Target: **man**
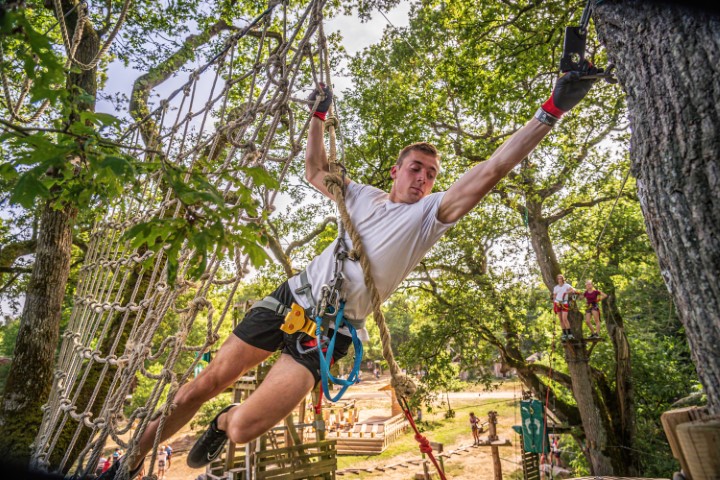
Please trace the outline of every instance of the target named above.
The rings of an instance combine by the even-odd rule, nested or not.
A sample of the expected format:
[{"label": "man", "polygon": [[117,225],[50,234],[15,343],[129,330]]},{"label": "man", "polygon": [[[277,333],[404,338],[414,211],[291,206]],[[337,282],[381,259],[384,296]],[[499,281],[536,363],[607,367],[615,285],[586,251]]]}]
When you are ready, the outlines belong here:
[{"label": "man", "polygon": [[170,444],[167,444],[165,447],[165,451],[167,455],[167,470],[169,470],[171,466],[171,459],[173,450]]},{"label": "man", "polygon": [[[549,132],[556,121],[579,102],[589,91],[593,80],[581,80],[579,72],[571,72],[559,78],[550,98],[529,122],[504,143],[487,161],[473,167],[444,192],[431,193],[440,167],[438,151],[430,144],[422,142],[404,147],[390,173],[393,183],[390,193],[346,179],[346,204],[353,223],[363,239],[364,248],[373,269],[373,279],[383,300],[387,299],[445,232],[473,207],[510,171],[528,155]],[[176,407],[165,420],[160,441],[175,433],[192,418],[202,404],[222,392],[241,375],[269,357],[275,350],[283,350],[281,355],[257,390],[242,404],[229,406],[220,411],[187,456],[188,464],[195,469],[205,465],[220,455],[227,438],[241,444],[255,439],[285,418],[310,391],[320,378],[318,354],[301,354],[296,334],[290,335],[280,330],[286,312],[293,302],[306,309],[314,306],[312,299],[320,298],[322,286],[332,279],[335,262],[334,251],[337,240],[308,264],[303,275],[294,276],[252,308],[219,350],[211,363],[192,381],[182,386],[175,397]],[[325,117],[331,103],[331,91],[323,86],[325,98],[318,102],[310,124],[305,157],[306,179],[325,196],[333,198],[323,182],[329,171],[323,136]],[[346,298],[345,315],[363,334],[362,322],[372,309],[370,295],[365,286],[359,262],[345,261],[342,297]],[[141,467],[140,459],[151,450],[160,419],[150,423],[140,440],[129,476],[133,479]],[[346,355],[351,339],[342,329],[337,336],[333,358],[337,361]],[[103,480],[113,478],[117,469],[113,469]],[[345,238],[346,244],[351,247],[351,239]]]}]

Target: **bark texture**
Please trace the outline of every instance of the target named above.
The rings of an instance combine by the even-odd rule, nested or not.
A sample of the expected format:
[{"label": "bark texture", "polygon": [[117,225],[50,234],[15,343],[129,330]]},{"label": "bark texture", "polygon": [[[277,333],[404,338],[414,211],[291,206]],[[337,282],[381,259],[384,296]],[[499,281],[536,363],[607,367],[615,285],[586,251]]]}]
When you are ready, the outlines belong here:
[{"label": "bark texture", "polygon": [[69,275],[72,239],[72,227],[77,211],[70,207],[55,211],[48,203],[43,211],[35,256],[35,261],[28,288],[15,349],[13,363],[8,376],[0,411],[0,458],[9,463],[26,464],[30,457],[30,447],[42,419],[41,407],[46,400],[53,380],[55,352],[59,337],[59,327],[66,282]]},{"label": "bark texture", "polygon": [[701,10],[677,4],[636,1],[607,1],[597,6],[594,17],[599,36],[617,70],[617,76],[626,92],[632,130],[631,149],[632,172],[637,179],[638,191],[649,237],[658,256],[662,274],[684,324],[698,374],[708,396],[711,413],[720,414],[720,287],[717,280],[720,276],[720,116],[720,14],[711,10]]},{"label": "bark texture", "polygon": [[[27,465],[30,459],[30,448],[42,419],[42,406],[47,400],[52,384],[62,311],[62,304],[69,275],[72,246],[72,234],[78,210],[74,205],[57,205],[52,196],[44,205],[40,222],[33,269],[29,283],[13,360],[0,407],[0,457],[6,462]],[[66,88],[70,92],[72,109],[66,120],[67,124],[78,120],[81,111],[93,111],[95,107],[94,98],[97,92],[96,69],[86,70],[76,69],[67,74]],[[77,58],[83,62],[91,62],[99,50],[100,40],[90,23],[84,22],[82,39],[76,51]],[[64,0],[62,4],[63,11],[68,13],[61,21],[66,21],[72,38],[77,21],[76,0]],[[92,100],[84,100],[83,93],[87,94]]]}]

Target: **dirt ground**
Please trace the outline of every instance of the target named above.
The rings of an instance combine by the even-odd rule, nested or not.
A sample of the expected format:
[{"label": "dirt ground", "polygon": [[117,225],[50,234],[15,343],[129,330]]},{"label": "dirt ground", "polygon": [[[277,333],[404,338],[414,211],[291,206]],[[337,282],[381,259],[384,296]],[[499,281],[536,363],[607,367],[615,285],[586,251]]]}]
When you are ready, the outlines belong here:
[{"label": "dirt ground", "polygon": [[[459,437],[456,443],[444,445],[444,453],[458,452],[443,459],[447,477],[456,480],[470,480],[493,479],[493,462],[489,447],[474,447],[471,433],[468,428],[467,434]],[[356,398],[360,420],[383,414],[387,415],[390,410],[390,398],[386,391],[377,396],[378,388],[389,384],[389,376],[381,376],[379,380],[373,379],[365,379],[359,384],[352,387],[343,398]],[[174,452],[170,467],[166,472],[163,480],[194,480],[204,473],[205,468],[192,469],[186,465],[186,455],[198,435],[187,426],[169,440]],[[499,448],[503,478],[520,468],[519,449],[516,436],[511,429],[512,424],[517,423],[517,419],[500,417],[498,423],[498,435],[511,441],[513,446]],[[352,479],[408,480],[414,478],[415,474],[424,471],[420,465],[410,465],[390,470],[386,468],[384,472],[365,473],[361,475],[347,473],[337,478]],[[369,456],[348,468],[369,469],[394,465],[410,460],[422,458],[418,450],[412,453],[405,454],[388,459],[379,460],[375,457]],[[489,398],[505,398],[512,399],[515,393],[512,386],[489,394],[479,394],[475,391],[457,395],[457,402],[461,402],[463,398],[478,400]],[[488,433],[483,433],[480,438],[485,438]],[[427,437],[432,441],[432,432]],[[431,473],[435,468],[430,464]],[[459,451],[465,447],[467,451]]]}]

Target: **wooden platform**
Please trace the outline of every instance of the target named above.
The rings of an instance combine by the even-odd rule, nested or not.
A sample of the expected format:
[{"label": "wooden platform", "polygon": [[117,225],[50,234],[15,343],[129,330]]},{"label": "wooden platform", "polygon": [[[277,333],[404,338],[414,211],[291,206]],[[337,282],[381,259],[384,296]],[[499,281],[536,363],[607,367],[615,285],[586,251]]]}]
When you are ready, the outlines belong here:
[{"label": "wooden platform", "polygon": [[605,476],[590,476],[586,477],[575,477],[566,480],[671,480],[666,478],[656,478],[634,477],[627,477]]},{"label": "wooden platform", "polygon": [[363,421],[355,423],[351,428],[331,430],[327,431],[327,438],[336,440],[337,454],[354,455],[368,455],[381,453],[400,435],[410,426],[402,413],[393,417],[372,417]]},{"label": "wooden platform", "polygon": [[247,465],[245,455],[239,452],[234,455],[232,468],[225,469],[226,460],[222,457],[212,463],[207,470],[206,477],[210,480],[245,480],[249,478],[260,480],[269,480],[274,479],[293,480],[323,478],[334,478],[337,465],[334,440],[326,440],[326,441],[255,452],[252,465]]}]

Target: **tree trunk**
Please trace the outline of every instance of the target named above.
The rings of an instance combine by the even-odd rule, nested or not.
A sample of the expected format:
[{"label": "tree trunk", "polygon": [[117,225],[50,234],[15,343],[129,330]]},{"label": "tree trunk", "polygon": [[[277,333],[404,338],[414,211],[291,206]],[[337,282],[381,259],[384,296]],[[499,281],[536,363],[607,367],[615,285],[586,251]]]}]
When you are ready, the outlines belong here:
[{"label": "tree trunk", "polygon": [[[585,343],[575,342],[566,342],[564,348],[568,369],[572,382],[573,395],[576,401],[580,415],[585,436],[585,447],[584,452],[591,467],[591,473],[595,475],[610,475],[622,472],[623,468],[616,451],[607,449],[608,445],[613,444],[614,433],[609,423],[613,413],[608,411],[604,399],[599,396],[596,391]],[[570,311],[569,318],[578,339],[582,323],[581,314],[576,311]]]},{"label": "tree trunk", "polygon": [[615,404],[610,406],[609,409],[618,413],[613,417],[613,428],[618,438],[618,445],[626,447],[617,452],[621,455],[623,464],[632,470],[625,473],[635,475],[640,471],[637,456],[632,453],[636,435],[636,422],[634,384],[632,375],[630,346],[624,328],[624,322],[617,306],[615,286],[610,277],[602,279],[606,286],[604,290],[608,297],[603,303],[603,316],[609,337],[612,342],[615,355]]},{"label": "tree trunk", "polygon": [[556,276],[561,273],[561,269],[555,253],[549,233],[549,226],[542,216],[542,205],[538,203],[528,203],[528,227],[530,232],[532,247],[537,259],[543,281],[547,287],[551,292],[556,283]]},{"label": "tree trunk", "polygon": [[8,376],[0,411],[0,456],[4,461],[26,465],[30,457],[30,445],[33,441],[42,417],[41,407],[47,399],[54,376],[55,353],[59,338],[59,327],[66,283],[69,275],[72,240],[72,228],[77,212],[74,208],[68,206],[56,211],[48,201],[43,210],[33,269],[29,283],[12,365]]},{"label": "tree trunk", "polygon": [[[70,269],[73,228],[78,209],[71,205],[57,206],[52,198],[46,202],[42,213],[35,256],[35,261],[29,284],[14,353],[15,357],[11,367],[0,407],[0,455],[4,461],[27,465],[30,459],[30,446],[35,439],[42,417],[42,405],[46,402],[52,385],[55,362],[55,353],[58,343],[63,300]],[[94,111],[97,88],[96,69],[86,70],[74,69],[68,74],[66,87],[71,96],[70,101],[71,110],[65,123],[69,124],[78,120],[80,111]],[[84,22],[82,39],[75,53],[79,61],[90,63],[99,51],[100,43],[98,36],[88,21]],[[67,23],[72,38],[77,20],[76,0],[62,1],[63,12],[71,12],[59,20]],[[88,94],[93,100],[87,101],[81,94]]]},{"label": "tree trunk", "polygon": [[720,59],[720,16],[717,12],[696,10],[681,5],[637,1],[605,2],[597,6],[594,16],[599,36],[617,70],[617,75],[626,92],[632,131],[630,154],[648,234],[659,259],[662,273],[685,328],[698,374],[707,394],[711,413],[720,414],[720,286],[717,280],[720,276],[720,145],[720,75],[716,69]]},{"label": "tree trunk", "polygon": [[[614,398],[605,398],[597,388],[589,362],[588,347],[584,342],[571,342],[564,344],[565,355],[572,384],[573,395],[576,401],[585,436],[585,454],[591,467],[591,473],[598,475],[607,475],[631,472],[636,461],[627,461],[626,455],[634,456],[631,450],[612,448],[607,447],[619,445],[617,438],[621,436],[615,429],[615,424],[622,424],[622,420],[618,420],[614,417],[621,414],[608,408],[608,403],[615,403],[617,396],[606,393]],[[531,204],[528,208],[528,223],[532,237],[531,241],[544,282],[551,292],[555,282],[555,278],[561,272],[549,233],[549,226],[547,220],[541,216],[541,204]],[[583,319],[582,313],[573,308],[567,316],[576,338],[581,338]],[[625,386],[632,379],[621,376],[616,378],[616,384]],[[616,374],[625,375],[625,367],[616,369]],[[626,393],[632,395],[631,389],[623,393],[623,399]],[[632,402],[625,402],[632,409]]]}]

